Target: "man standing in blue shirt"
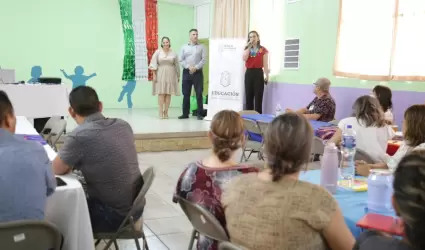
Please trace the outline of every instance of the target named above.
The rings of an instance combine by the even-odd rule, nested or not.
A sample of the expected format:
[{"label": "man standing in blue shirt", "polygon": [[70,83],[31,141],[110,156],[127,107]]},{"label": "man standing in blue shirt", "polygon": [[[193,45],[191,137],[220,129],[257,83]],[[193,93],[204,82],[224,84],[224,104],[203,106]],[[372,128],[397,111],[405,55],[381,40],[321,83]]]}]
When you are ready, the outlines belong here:
[{"label": "man standing in blue shirt", "polygon": [[43,220],[47,197],[51,195],[55,190],[56,186],[55,176],[53,174],[51,163],[42,145],[34,141],[28,141],[23,138],[15,136],[16,120],[14,113],[13,107],[6,93],[0,90],[0,200],[1,204],[0,209],[0,222],[4,222],[20,220]]},{"label": "man standing in blue shirt", "polygon": [[197,114],[198,120],[203,120],[202,110],[203,112],[203,73],[202,69],[207,59],[207,52],[204,46],[198,42],[198,33],[197,29],[192,29],[189,31],[190,37],[190,43],[183,46],[180,53],[179,60],[183,68],[182,82],[183,104],[182,111],[183,109],[183,113],[178,119],[185,119],[189,118],[190,108],[190,98],[192,86],[194,86],[197,102],[198,110]]}]

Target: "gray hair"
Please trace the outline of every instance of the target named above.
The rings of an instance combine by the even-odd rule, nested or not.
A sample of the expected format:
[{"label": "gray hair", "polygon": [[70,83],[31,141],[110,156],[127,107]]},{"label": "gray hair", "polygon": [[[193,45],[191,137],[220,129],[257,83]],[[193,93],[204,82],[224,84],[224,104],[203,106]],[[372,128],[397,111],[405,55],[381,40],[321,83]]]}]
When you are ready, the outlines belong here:
[{"label": "gray hair", "polygon": [[367,127],[375,126],[378,127],[382,127],[386,125],[382,108],[378,100],[374,97],[367,95],[365,95],[358,98],[355,102],[353,106],[353,116],[356,117],[357,121],[361,124]]}]

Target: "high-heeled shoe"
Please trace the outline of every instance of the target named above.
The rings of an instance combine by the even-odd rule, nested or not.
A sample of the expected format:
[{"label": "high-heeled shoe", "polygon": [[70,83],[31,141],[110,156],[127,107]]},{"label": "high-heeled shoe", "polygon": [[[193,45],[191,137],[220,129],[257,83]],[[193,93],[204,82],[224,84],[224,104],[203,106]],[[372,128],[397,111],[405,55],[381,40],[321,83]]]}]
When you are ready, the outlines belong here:
[{"label": "high-heeled shoe", "polygon": [[160,112],[158,118],[160,119],[164,119],[164,115],[163,112]]},{"label": "high-heeled shoe", "polygon": [[164,110],[163,119],[168,119],[169,118],[168,113],[169,112],[165,111]]}]

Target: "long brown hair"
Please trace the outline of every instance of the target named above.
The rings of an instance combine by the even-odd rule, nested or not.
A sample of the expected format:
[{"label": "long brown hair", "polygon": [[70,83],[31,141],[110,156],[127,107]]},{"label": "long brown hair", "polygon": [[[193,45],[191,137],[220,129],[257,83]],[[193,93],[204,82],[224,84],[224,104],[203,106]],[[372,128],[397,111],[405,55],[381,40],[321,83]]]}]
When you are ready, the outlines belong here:
[{"label": "long brown hair", "polygon": [[304,116],[294,113],[286,113],[275,118],[269,126],[265,134],[265,152],[268,166],[272,169],[272,181],[279,181],[283,176],[299,172],[302,166],[308,163],[310,158],[311,146],[313,138],[313,130],[309,122]]},{"label": "long brown hair", "polygon": [[359,123],[367,127],[373,127],[371,126],[382,127],[386,125],[386,124],[381,106],[377,99],[371,96],[366,95],[358,98],[355,102],[353,106],[353,114],[356,118]]},{"label": "long brown hair", "polygon": [[404,133],[403,136],[408,145],[412,147],[415,147],[425,142],[425,105],[413,105],[406,110],[404,115],[405,123]]},{"label": "long brown hair", "polygon": [[222,110],[215,115],[211,123],[210,128],[211,137],[212,139],[213,151],[217,156],[222,163],[229,160],[233,152],[241,147],[241,143],[243,139],[244,135],[244,128],[243,121],[241,117],[237,112],[230,110]]}]

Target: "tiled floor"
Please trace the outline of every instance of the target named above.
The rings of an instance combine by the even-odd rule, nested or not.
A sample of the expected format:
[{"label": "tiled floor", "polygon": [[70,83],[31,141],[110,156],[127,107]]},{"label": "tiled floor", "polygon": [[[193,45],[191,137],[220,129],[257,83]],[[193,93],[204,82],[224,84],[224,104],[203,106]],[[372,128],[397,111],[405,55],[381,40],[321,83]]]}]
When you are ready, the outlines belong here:
[{"label": "tiled floor", "polygon": [[[156,171],[156,176],[151,188],[147,195],[147,202],[143,216],[148,245],[151,250],[161,250],[165,249],[178,250],[187,250],[192,228],[190,223],[180,208],[177,204],[172,203],[172,196],[178,179],[181,173],[189,162],[199,160],[205,157],[209,154],[209,150],[190,150],[192,151],[176,152],[139,153],[139,162],[142,173],[148,166],[154,166]],[[136,249],[134,241],[130,240],[119,241],[119,248],[125,250],[131,250]],[[249,162],[258,162],[256,155],[252,155]],[[317,168],[319,163],[312,163],[308,168]],[[239,159],[240,155],[236,155],[237,159]],[[103,249],[99,245],[97,249]]]},{"label": "tiled floor", "polygon": [[[145,109],[104,109],[103,114],[107,117],[121,118],[127,121],[132,127],[134,134],[157,133],[191,132],[205,131],[209,131],[210,121],[205,120],[201,121],[197,120],[194,116],[190,118],[192,119],[182,120],[176,118],[181,115],[181,109],[177,108],[171,108],[169,111],[169,119],[159,119],[158,116],[157,109],[151,108]],[[73,119],[68,117],[67,122],[67,131],[72,131],[77,125]]]}]

